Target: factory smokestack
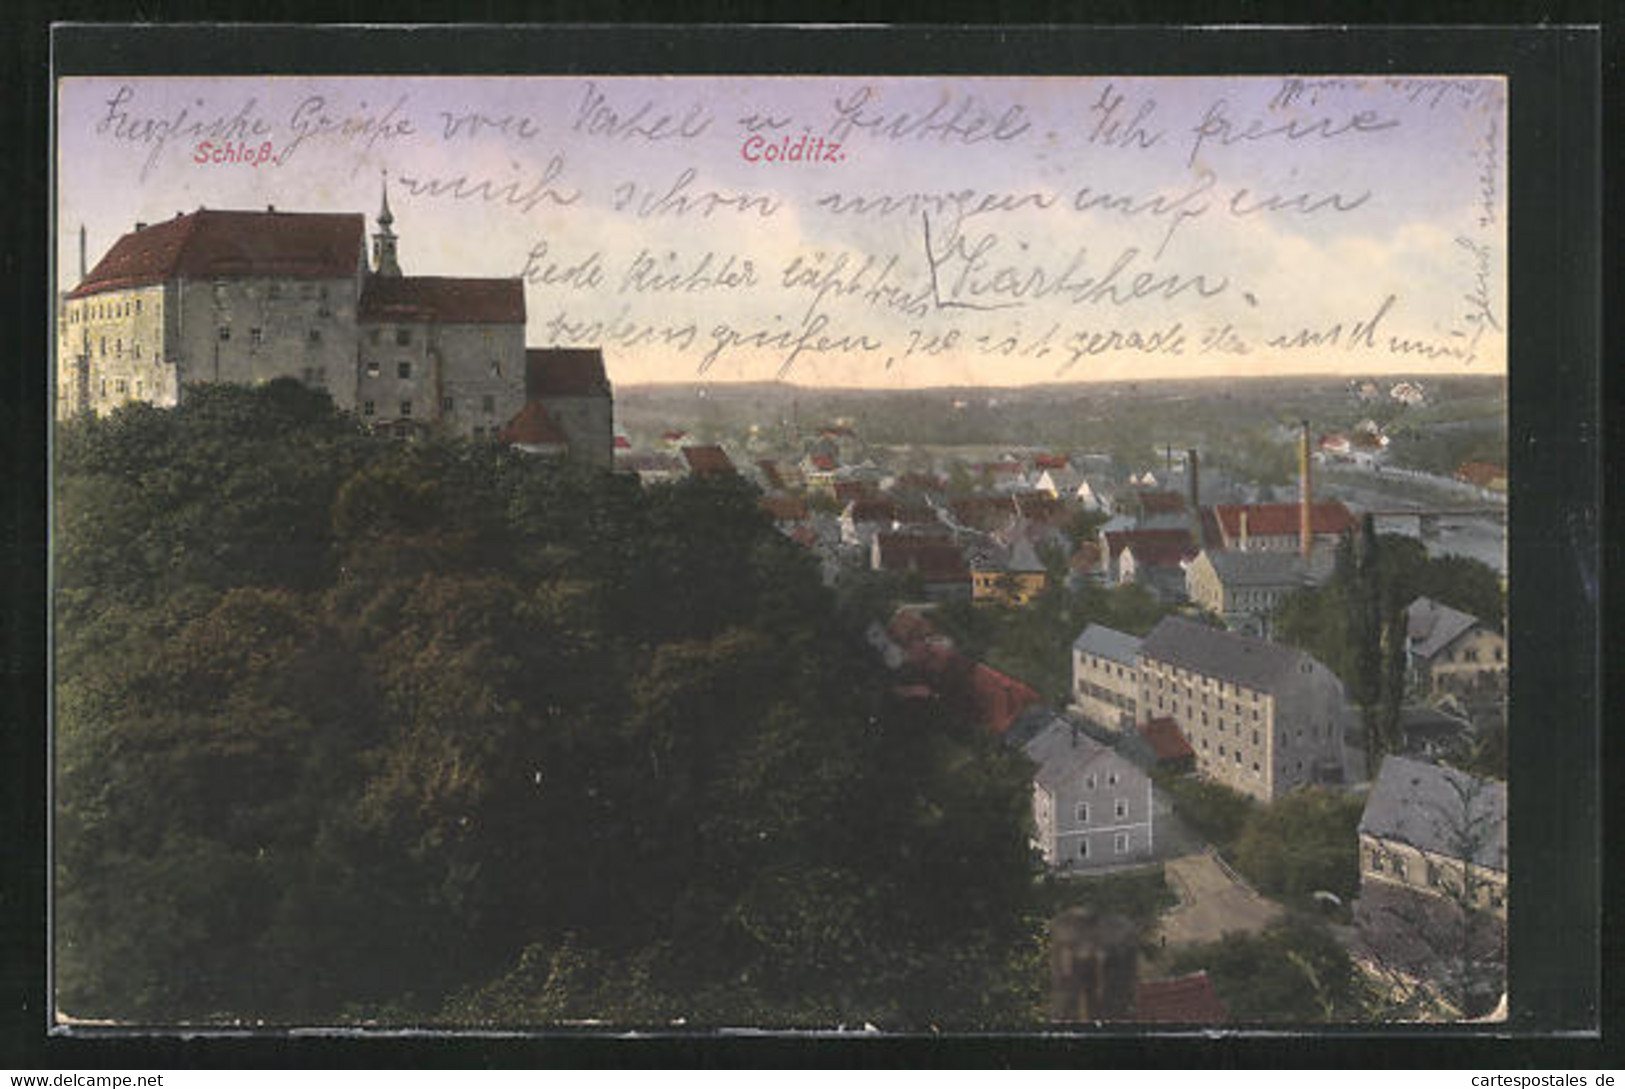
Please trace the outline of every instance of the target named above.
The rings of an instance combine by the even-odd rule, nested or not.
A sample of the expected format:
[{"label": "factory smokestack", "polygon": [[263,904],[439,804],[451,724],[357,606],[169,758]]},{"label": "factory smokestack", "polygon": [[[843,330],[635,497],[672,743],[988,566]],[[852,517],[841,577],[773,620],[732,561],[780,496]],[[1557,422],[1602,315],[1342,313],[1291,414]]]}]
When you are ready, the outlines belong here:
[{"label": "factory smokestack", "polygon": [[1301,433],[1299,449],[1300,515],[1300,555],[1306,562],[1310,556],[1312,545],[1312,487],[1310,461],[1310,422],[1304,419],[1301,423]]},{"label": "factory smokestack", "polygon": [[1199,461],[1197,451],[1192,448],[1187,450],[1187,476],[1188,504],[1192,521],[1192,532],[1195,543],[1199,549],[1205,546],[1202,537],[1202,521],[1199,503]]}]

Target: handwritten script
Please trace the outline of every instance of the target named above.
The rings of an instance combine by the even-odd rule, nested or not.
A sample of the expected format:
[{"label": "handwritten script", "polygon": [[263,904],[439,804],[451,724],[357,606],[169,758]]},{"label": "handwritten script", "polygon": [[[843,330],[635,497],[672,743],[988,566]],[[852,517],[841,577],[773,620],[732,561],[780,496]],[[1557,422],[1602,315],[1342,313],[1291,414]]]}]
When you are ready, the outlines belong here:
[{"label": "handwritten script", "polygon": [[[775,378],[838,384],[1029,382],[1060,378],[1502,367],[1505,359],[1505,86],[1494,78],[744,78],[557,77],[436,80],[69,80],[62,111],[64,204],[127,199],[129,220],[155,218],[177,203],[374,214],[386,170],[402,265],[413,275],[519,277],[525,286],[530,344],[602,345],[630,379]],[[76,173],[75,154],[97,165]]]}]

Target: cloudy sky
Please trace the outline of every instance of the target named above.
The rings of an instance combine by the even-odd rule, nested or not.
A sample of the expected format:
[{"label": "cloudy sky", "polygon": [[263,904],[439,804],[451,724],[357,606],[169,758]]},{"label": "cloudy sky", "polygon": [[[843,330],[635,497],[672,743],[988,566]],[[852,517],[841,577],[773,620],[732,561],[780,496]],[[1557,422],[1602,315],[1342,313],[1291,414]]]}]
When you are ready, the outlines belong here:
[{"label": "cloudy sky", "polygon": [[407,275],[526,276],[529,344],[603,344],[616,382],[785,378],[806,385],[927,386],[1251,374],[1505,371],[1505,85],[1499,80],[1229,78],[605,78],[69,79],[58,88],[58,287],[78,282],[78,227],[87,229],[90,265],[132,226],[204,207],[376,213],[384,170]]}]

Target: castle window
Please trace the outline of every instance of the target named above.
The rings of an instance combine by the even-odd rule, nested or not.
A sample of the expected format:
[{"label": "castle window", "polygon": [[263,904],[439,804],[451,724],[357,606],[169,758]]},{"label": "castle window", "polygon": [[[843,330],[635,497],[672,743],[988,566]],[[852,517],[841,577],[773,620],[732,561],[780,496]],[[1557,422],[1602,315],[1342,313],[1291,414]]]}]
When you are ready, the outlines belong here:
[{"label": "castle window", "polygon": [[409,418],[412,414],[412,402],[408,400],[400,402],[400,410],[399,415],[403,418]]},{"label": "castle window", "polygon": [[1116,799],[1114,803],[1114,817],[1117,819],[1125,819],[1128,814],[1128,805],[1126,800],[1122,799]]},{"label": "castle window", "polygon": [[132,354],[135,359],[141,359],[141,350],[138,342],[134,342],[132,345]]},{"label": "castle window", "polygon": [[397,345],[405,346],[411,344],[411,329],[402,328],[396,330],[396,341]]},{"label": "castle window", "polygon": [[372,417],[375,413],[375,406],[373,401],[368,400],[363,402],[362,411],[363,416],[368,417]]},{"label": "castle window", "polygon": [[135,313],[139,315],[141,313],[142,303],[140,299],[134,301]]},{"label": "castle window", "polygon": [[228,342],[231,338],[231,329],[229,325],[221,325],[218,329],[218,339],[222,342]]},{"label": "castle window", "polygon": [[1085,859],[1089,858],[1090,852],[1089,839],[1086,837],[1080,841],[1079,852],[1079,857]]},{"label": "castle window", "polygon": [[482,408],[485,414],[493,414],[495,410],[494,396],[488,394],[483,396],[482,401]]},{"label": "castle window", "polygon": [[441,408],[443,412],[449,413],[453,411],[454,407],[454,400],[450,397],[443,397],[441,401]]},{"label": "castle window", "polygon": [[321,343],[321,332],[317,329],[309,329],[307,336],[307,342],[314,345]]},{"label": "castle window", "polygon": [[121,379],[116,381],[116,392],[121,394],[126,393],[128,388],[125,380]]},{"label": "castle window", "polygon": [[410,379],[412,372],[412,364],[408,361],[399,361],[397,367],[398,377],[401,379]]},{"label": "castle window", "polygon": [[372,344],[379,344],[381,341],[381,330],[375,327],[369,330],[369,339]]},{"label": "castle window", "polygon": [[501,363],[497,360],[492,360],[490,364],[490,375],[493,377],[501,377]]},{"label": "castle window", "polygon": [[366,363],[365,373],[367,377],[375,378],[379,376],[380,372],[380,365],[375,361],[370,361]]},{"label": "castle window", "polygon": [[263,336],[262,329],[257,327],[250,328],[250,342],[254,345],[260,345],[263,341]]},{"label": "castle window", "polygon": [[281,295],[280,285],[272,281],[267,288],[267,297],[270,299],[279,299]]},{"label": "castle window", "polygon": [[1089,823],[1090,817],[1090,807],[1088,802],[1077,802],[1075,810],[1076,823],[1085,824]]},{"label": "castle window", "polygon": [[144,394],[144,382],[141,380],[137,380],[135,392],[139,396]]},{"label": "castle window", "polygon": [[123,355],[122,338],[117,338],[115,342],[115,354],[119,355]]},{"label": "castle window", "polygon": [[1114,835],[1114,853],[1119,854],[1124,854],[1129,850],[1130,840],[1129,834],[1125,832],[1121,832]]}]

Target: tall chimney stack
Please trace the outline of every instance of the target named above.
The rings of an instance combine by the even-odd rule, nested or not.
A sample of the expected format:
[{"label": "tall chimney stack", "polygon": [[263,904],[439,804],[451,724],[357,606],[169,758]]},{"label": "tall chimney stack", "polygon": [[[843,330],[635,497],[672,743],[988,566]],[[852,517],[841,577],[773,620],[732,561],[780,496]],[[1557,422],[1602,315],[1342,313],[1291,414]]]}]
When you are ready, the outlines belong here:
[{"label": "tall chimney stack", "polygon": [[81,223],[79,234],[79,282],[83,283],[87,276],[87,238],[85,226]]},{"label": "tall chimney stack", "polygon": [[1203,534],[1203,526],[1199,503],[1199,461],[1197,451],[1191,447],[1187,452],[1187,480],[1188,502],[1192,524],[1192,534],[1198,550],[1204,547]]},{"label": "tall chimney stack", "polygon": [[1310,557],[1312,546],[1312,487],[1310,463],[1310,426],[1308,420],[1302,420],[1301,425],[1301,434],[1299,451],[1300,503],[1300,555],[1306,563]]}]

